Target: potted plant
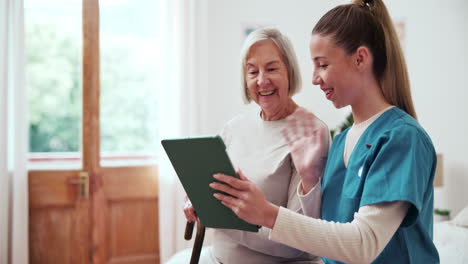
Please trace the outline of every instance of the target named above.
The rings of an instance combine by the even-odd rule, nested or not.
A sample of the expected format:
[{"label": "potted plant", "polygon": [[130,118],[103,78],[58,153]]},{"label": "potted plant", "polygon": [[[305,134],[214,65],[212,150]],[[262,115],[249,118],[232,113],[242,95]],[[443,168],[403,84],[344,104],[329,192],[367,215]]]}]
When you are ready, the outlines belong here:
[{"label": "potted plant", "polygon": [[450,219],[450,210],[443,209],[439,209],[437,208],[435,209],[434,210],[434,222],[437,222],[446,221]]},{"label": "potted plant", "polygon": [[330,130],[331,137],[333,141],[333,139],[338,133],[342,132],[348,128],[349,127],[353,125],[354,121],[352,113],[349,113],[345,120],[338,128]]}]

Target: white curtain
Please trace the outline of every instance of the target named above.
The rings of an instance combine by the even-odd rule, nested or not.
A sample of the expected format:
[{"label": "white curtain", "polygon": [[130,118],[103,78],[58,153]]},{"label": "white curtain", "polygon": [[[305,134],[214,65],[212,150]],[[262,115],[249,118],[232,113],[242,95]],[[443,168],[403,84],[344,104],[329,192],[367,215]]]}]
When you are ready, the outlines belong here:
[{"label": "white curtain", "polygon": [[[161,56],[160,71],[162,77],[159,89],[159,131],[160,139],[194,135],[199,133],[198,118],[199,107],[197,103],[200,95],[196,93],[197,79],[194,74],[195,64],[195,34],[196,23],[194,15],[197,0],[161,0],[160,16],[161,20]],[[183,239],[186,221],[182,209],[184,198],[183,189],[161,145],[158,156],[159,174],[159,202],[160,254],[161,264],[166,261],[179,250],[192,246],[193,240],[188,242]]]},{"label": "white curtain", "polygon": [[28,196],[27,163],[28,139],[27,100],[25,85],[25,73],[24,69],[25,61],[24,36],[24,9],[22,0],[0,0],[0,7],[0,139],[0,259],[0,263],[7,263],[24,264],[28,263]]}]

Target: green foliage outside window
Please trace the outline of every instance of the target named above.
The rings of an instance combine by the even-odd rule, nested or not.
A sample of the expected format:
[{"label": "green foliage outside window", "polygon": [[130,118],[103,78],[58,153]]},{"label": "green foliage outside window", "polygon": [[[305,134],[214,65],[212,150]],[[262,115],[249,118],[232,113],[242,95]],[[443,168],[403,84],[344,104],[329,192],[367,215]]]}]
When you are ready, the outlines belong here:
[{"label": "green foliage outside window", "polygon": [[[27,25],[26,39],[27,65],[26,69],[29,101],[30,135],[30,152],[78,152],[81,148],[81,71],[82,67],[81,56],[81,40],[52,25]],[[134,47],[143,43],[138,40],[132,43],[120,42],[105,45],[105,50],[101,52],[101,103],[100,107],[101,123],[101,151],[108,152],[123,152],[152,151],[156,150],[157,134],[157,110],[155,77],[154,57],[148,56],[145,51]],[[101,50],[103,44],[101,39]]]},{"label": "green foliage outside window", "polygon": [[74,152],[79,150],[80,139],[81,91],[80,85],[81,67],[79,46],[78,41],[70,35],[57,34],[53,27],[41,25],[26,26],[26,55],[27,63],[26,72],[28,88],[30,128],[30,152]]}]

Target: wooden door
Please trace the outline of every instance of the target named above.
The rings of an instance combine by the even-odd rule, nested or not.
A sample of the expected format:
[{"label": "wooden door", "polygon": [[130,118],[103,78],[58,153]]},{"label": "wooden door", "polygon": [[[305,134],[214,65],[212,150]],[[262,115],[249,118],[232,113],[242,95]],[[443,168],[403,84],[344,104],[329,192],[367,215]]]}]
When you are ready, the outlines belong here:
[{"label": "wooden door", "polygon": [[30,263],[91,263],[95,264],[108,263],[134,264],[159,263],[158,197],[157,170],[156,166],[122,167],[104,168],[100,166],[99,125],[99,9],[98,0],[83,0],[83,87],[82,170],[65,170],[29,171],[30,233]]},{"label": "wooden door", "polygon": [[71,181],[77,181],[80,171],[29,171],[29,221],[30,263],[68,263],[79,264],[90,263],[89,253],[90,245],[90,206],[89,199],[81,198],[77,187]]}]

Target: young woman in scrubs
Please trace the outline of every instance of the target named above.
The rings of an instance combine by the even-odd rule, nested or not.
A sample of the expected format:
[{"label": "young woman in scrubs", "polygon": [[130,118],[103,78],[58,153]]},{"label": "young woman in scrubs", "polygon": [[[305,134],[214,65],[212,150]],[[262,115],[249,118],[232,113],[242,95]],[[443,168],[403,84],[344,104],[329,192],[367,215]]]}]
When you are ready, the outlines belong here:
[{"label": "young woman in scrubs", "polygon": [[[292,157],[301,177],[301,183],[298,189],[299,196],[322,191],[321,220],[296,213],[268,202],[260,190],[239,171],[240,180],[221,174],[215,174],[214,178],[221,182],[210,183],[211,188],[233,195],[214,194],[218,199],[240,217],[251,223],[271,228],[270,239],[322,257],[325,263],[439,263],[439,256],[432,241],[433,219],[433,180],[436,164],[436,155],[431,139],[417,121],[411,95],[406,64],[394,27],[384,3],[380,0],[355,0],[350,4],[337,6],[324,15],[313,29],[310,44],[311,59],[314,65],[313,84],[318,86],[337,109],[350,105],[355,122],[353,126],[335,137],[329,153],[323,178],[309,173],[320,164],[320,158],[303,151],[295,151],[300,145],[309,144],[311,150],[324,146],[314,144],[323,132],[312,123],[306,124],[297,122],[293,116],[289,118],[290,126],[282,132],[291,148]],[[304,202],[302,206],[305,214],[312,205]]]}]

